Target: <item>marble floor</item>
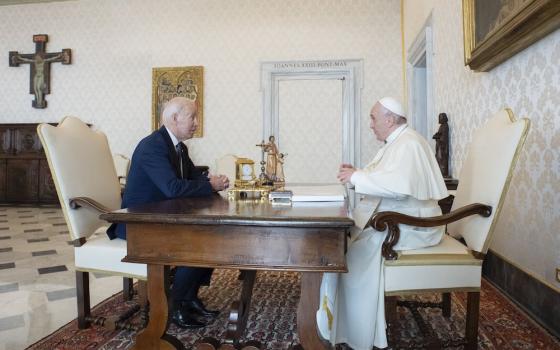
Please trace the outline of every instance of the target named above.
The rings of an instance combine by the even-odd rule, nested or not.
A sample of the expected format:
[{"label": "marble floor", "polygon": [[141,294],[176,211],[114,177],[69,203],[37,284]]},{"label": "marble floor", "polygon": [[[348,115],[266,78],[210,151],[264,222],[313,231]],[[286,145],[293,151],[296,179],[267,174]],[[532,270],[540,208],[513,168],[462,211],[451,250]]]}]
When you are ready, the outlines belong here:
[{"label": "marble floor", "polygon": [[[73,247],[60,207],[0,207],[0,350],[10,350],[23,349],[56,330],[76,317],[76,295]],[[97,274],[90,274],[91,305],[93,306],[122,289],[122,278]]]}]

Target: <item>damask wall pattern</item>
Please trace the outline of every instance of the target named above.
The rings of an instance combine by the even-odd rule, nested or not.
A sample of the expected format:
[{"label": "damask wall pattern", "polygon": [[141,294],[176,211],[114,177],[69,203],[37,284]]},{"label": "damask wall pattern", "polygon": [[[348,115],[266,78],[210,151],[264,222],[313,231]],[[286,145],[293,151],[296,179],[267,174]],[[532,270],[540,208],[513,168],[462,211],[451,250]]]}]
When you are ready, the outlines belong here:
[{"label": "damask wall pattern", "polygon": [[[280,121],[279,125],[280,151],[287,153],[284,170],[286,176],[290,182],[301,183],[315,182],[320,183],[337,183],[336,176],[339,166],[342,161],[342,99],[342,82],[338,80],[289,80],[279,82],[279,109]],[[314,173],[310,174],[309,169],[313,169]],[[305,99],[300,98],[305,95]]]},{"label": "damask wall pattern", "polygon": [[531,129],[512,180],[511,186],[490,248],[522,269],[559,290],[560,284],[555,279],[555,268],[560,266],[560,171],[560,42],[560,31],[554,32],[487,73],[474,73],[464,66],[461,0],[436,0],[419,2],[406,0],[404,4],[405,38],[407,45],[411,43],[431,13],[434,39],[434,83],[435,111],[448,113],[451,135],[451,170],[454,177],[459,175],[474,130],[494,113],[509,106],[517,117],[527,117],[532,121]]},{"label": "damask wall pattern", "polygon": [[[362,134],[361,159],[366,164],[380,146],[374,139],[366,126],[370,105],[385,94],[402,98],[402,83],[400,31],[400,5],[398,1],[376,0],[339,1],[325,0],[242,0],[236,1],[214,0],[118,0],[80,0],[74,1],[0,7],[0,63],[0,77],[0,122],[56,122],[66,115],[76,115],[108,134],[113,152],[130,156],[137,142],[150,132],[152,67],[204,66],[204,137],[188,141],[190,152],[196,163],[213,166],[216,158],[229,153],[260,159],[259,149],[254,146],[262,137],[262,94],[260,90],[260,63],[264,61],[345,59],[355,58],[364,60],[364,80],[361,117]],[[51,94],[47,96],[48,108],[41,110],[31,108],[32,96],[28,94],[29,70],[27,66],[16,68],[7,66],[9,51],[34,52],[32,34],[45,33],[49,35],[48,53],[71,47],[73,63],[67,66],[53,64],[51,72]],[[315,139],[321,135],[308,135]]]}]

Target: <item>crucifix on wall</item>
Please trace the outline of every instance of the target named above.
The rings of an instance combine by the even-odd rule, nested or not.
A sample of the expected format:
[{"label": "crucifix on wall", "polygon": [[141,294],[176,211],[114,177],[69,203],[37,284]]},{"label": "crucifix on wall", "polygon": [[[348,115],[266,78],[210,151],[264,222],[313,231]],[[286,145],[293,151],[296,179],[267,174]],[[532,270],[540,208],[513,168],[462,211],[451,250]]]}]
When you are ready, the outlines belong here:
[{"label": "crucifix on wall", "polygon": [[47,104],[45,99],[45,95],[50,93],[50,64],[54,62],[60,62],[65,65],[71,64],[71,49],[64,49],[60,52],[52,53],[46,53],[46,44],[48,41],[48,35],[44,34],[33,35],[33,40],[36,46],[35,53],[29,54],[20,54],[16,51],[9,51],[9,66],[13,67],[17,67],[21,64],[30,64],[30,94],[34,94],[35,98],[32,102],[32,107],[40,109],[46,108]]}]

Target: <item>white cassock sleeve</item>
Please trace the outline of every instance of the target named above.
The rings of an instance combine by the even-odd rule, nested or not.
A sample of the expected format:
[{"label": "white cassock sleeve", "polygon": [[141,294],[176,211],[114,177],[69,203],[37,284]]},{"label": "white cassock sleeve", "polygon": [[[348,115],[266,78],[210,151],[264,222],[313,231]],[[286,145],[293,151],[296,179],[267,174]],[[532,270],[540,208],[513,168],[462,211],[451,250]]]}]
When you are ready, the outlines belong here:
[{"label": "white cassock sleeve", "polygon": [[352,175],[351,180],[356,192],[394,199],[402,199],[399,195],[410,196],[418,200],[438,200],[449,196],[438,165],[430,150],[426,141],[420,139],[421,137],[411,130],[407,130],[392,144],[385,147],[367,167],[358,170]]},{"label": "white cassock sleeve", "polygon": [[367,173],[362,170],[356,170],[352,176],[350,181],[355,187],[355,191],[358,193],[366,194],[374,196],[394,199],[399,200],[405,199],[406,195],[395,192],[383,187],[379,186]]}]

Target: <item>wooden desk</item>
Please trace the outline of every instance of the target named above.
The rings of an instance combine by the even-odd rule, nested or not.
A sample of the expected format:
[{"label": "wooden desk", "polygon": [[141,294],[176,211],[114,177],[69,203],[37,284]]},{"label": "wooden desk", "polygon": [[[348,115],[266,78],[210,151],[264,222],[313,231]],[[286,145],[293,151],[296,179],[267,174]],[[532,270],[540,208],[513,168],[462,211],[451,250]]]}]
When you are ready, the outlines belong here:
[{"label": "wooden desk", "polygon": [[319,288],[323,272],[347,272],[345,257],[346,245],[346,235],[354,222],[347,217],[347,203],[296,203],[292,206],[273,206],[267,202],[253,201],[241,202],[229,201],[218,195],[208,197],[170,200],[121,210],[101,215],[103,220],[127,223],[127,255],[122,261],[148,264],[148,292],[150,303],[149,325],[138,335],[134,349],[183,349],[182,344],[174,337],[166,333],[169,323],[167,294],[164,287],[169,265],[175,265],[250,270],[246,274],[240,301],[234,303],[224,344],[235,344],[245,328],[255,274],[255,270],[302,271],[301,293],[297,319],[300,342],[304,349],[314,350],[330,347],[321,341],[317,334],[315,314],[319,306]]}]

